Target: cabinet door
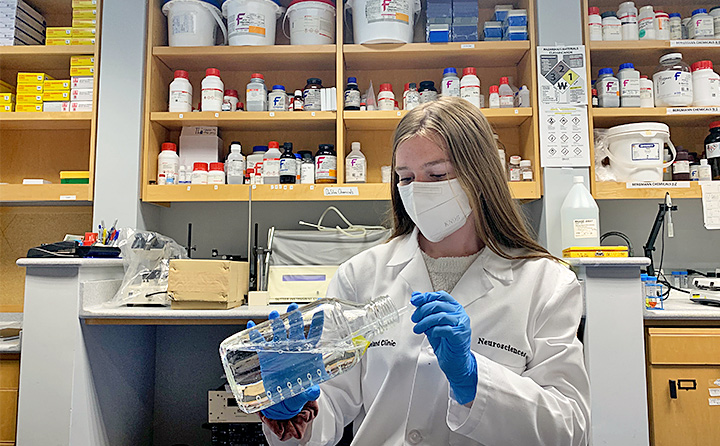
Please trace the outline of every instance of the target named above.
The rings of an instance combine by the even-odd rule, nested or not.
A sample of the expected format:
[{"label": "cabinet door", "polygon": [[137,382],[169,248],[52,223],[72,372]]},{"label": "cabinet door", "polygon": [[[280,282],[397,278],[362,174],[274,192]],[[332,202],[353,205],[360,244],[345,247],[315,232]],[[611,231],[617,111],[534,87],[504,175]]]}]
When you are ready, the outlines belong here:
[{"label": "cabinet door", "polygon": [[19,378],[19,358],[15,355],[4,355],[0,354],[0,445],[11,444],[15,441],[16,429],[17,409]]}]

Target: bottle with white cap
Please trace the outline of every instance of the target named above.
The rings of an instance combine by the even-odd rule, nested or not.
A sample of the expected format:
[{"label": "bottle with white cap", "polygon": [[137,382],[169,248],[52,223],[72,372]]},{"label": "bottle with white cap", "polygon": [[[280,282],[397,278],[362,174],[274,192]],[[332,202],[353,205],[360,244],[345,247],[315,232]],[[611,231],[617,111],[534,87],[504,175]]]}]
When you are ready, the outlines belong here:
[{"label": "bottle with white cap", "polygon": [[367,171],[366,157],[361,151],[361,147],[360,142],[351,142],[351,151],[346,158],[346,166],[345,170],[346,176],[346,183],[366,183]]},{"label": "bottle with white cap", "polygon": [[226,177],[227,179],[227,184],[243,184],[245,175],[245,159],[241,151],[241,145],[238,141],[233,141],[230,146],[230,153],[227,158],[225,166]]},{"label": "bottle with white cap", "polygon": [[655,27],[655,13],[652,5],[647,5],[640,8],[638,19],[639,39],[642,40],[655,40],[656,36]]},{"label": "bottle with white cap", "polygon": [[600,246],[599,233],[600,233],[599,222],[599,209],[594,199],[584,183],[584,177],[576,175],[573,179],[573,185],[570,189],[561,207],[561,221],[562,249],[578,246]]},{"label": "bottle with white cap", "polygon": [[701,159],[700,164],[698,168],[698,181],[712,181],[712,176],[711,167],[707,159]]},{"label": "bottle with white cap", "polygon": [[621,22],[621,26],[622,40],[639,40],[639,31],[637,17],[638,11],[635,5],[634,1],[627,1],[620,4],[617,15]]}]

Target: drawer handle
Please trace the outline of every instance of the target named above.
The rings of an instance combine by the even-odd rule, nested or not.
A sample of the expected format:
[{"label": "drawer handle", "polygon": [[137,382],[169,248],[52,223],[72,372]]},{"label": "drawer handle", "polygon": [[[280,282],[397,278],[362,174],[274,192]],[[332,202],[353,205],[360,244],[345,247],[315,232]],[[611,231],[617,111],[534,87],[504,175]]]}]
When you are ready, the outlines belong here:
[{"label": "drawer handle", "polygon": [[673,399],[677,399],[677,390],[676,381],[674,380],[669,380],[669,386],[670,398]]},{"label": "drawer handle", "polygon": [[697,388],[697,383],[695,379],[680,379],[677,381],[677,385],[678,389],[685,390],[696,390]]}]

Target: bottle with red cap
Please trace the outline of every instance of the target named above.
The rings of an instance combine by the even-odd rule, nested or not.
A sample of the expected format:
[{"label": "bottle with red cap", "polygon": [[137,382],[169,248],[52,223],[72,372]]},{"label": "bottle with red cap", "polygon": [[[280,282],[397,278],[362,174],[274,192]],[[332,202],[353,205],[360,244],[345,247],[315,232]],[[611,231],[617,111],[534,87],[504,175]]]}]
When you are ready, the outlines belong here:
[{"label": "bottle with red cap", "polygon": [[279,149],[279,143],[276,141],[270,141],[268,145],[268,149],[263,156],[262,184],[280,184],[280,159],[282,154]]},{"label": "bottle with red cap", "polygon": [[208,184],[208,163],[204,162],[195,162],[193,165],[193,171],[191,177],[191,184]]},{"label": "bottle with red cap", "polygon": [[589,33],[589,37],[591,41],[602,41],[602,18],[598,7],[589,7],[588,16]]},{"label": "bottle with red cap", "polygon": [[201,111],[221,111],[224,95],[224,85],[221,79],[219,70],[215,68],[208,68],[206,71],[206,77],[203,79],[202,84]]},{"label": "bottle with red cap", "polygon": [[251,81],[247,85],[245,106],[247,111],[267,111],[268,108],[267,103],[267,87],[266,87],[263,74],[255,73],[251,75]]},{"label": "bottle with red cap", "polygon": [[473,67],[467,67],[463,69],[463,76],[460,83],[460,97],[466,100],[480,109],[484,106],[484,97],[481,93],[481,86],[480,81],[476,74],[476,69]]},{"label": "bottle with red cap", "polygon": [[508,77],[500,77],[500,84],[498,89],[499,99],[500,108],[514,108],[514,93],[511,87],[510,88]]},{"label": "bottle with red cap", "polygon": [[224,95],[222,107],[222,111],[237,111],[237,105],[239,101],[239,96],[237,90],[228,89],[224,91]]},{"label": "bottle with red cap", "polygon": [[720,76],[714,72],[712,62],[708,60],[703,60],[693,63],[691,66],[693,91],[693,106],[720,106]]},{"label": "bottle with red cap", "polygon": [[500,108],[500,103],[499,88],[497,85],[493,85],[489,87],[489,108]]},{"label": "bottle with red cap", "polygon": [[188,72],[183,70],[176,70],[174,74],[174,80],[170,83],[169,90],[169,103],[168,112],[192,112],[192,86],[189,80]]},{"label": "bottle with red cap", "polygon": [[157,185],[171,184],[178,184],[179,164],[179,157],[177,153],[176,144],[169,142],[164,142],[161,147],[161,151],[158,157],[158,168],[157,172],[158,176]]},{"label": "bottle with red cap", "polygon": [[394,94],[390,83],[384,83],[380,85],[380,91],[378,95],[378,109],[381,110],[391,111],[394,110],[395,100]]},{"label": "bottle with red cap", "polygon": [[218,162],[209,163],[209,169],[207,183],[210,184],[225,184],[225,180],[224,163]]}]

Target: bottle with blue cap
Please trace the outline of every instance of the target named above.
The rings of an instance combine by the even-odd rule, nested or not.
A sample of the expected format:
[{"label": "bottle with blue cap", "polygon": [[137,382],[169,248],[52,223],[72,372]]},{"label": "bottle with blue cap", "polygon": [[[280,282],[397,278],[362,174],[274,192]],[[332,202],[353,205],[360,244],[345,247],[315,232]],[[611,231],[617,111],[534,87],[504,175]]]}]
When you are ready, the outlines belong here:
[{"label": "bottle with blue cap", "polygon": [[688,30],[690,39],[714,39],[714,30],[713,17],[707,13],[707,9],[703,8],[699,8],[692,12],[692,18],[688,24],[689,28]]},{"label": "bottle with blue cap", "polygon": [[449,67],[444,70],[441,89],[441,93],[443,97],[460,97],[460,80],[454,67]]},{"label": "bottle with blue cap", "polygon": [[360,110],[361,94],[355,77],[348,77],[347,81],[347,85],[344,94],[344,110]]},{"label": "bottle with blue cap", "polygon": [[268,96],[268,111],[288,111],[288,99],[286,91],[284,85],[273,85],[272,90]]},{"label": "bottle with blue cap", "polygon": [[620,107],[619,86],[619,81],[614,75],[612,68],[603,68],[599,70],[599,75],[596,82],[598,94],[599,107]]},{"label": "bottle with blue cap", "polygon": [[680,13],[673,12],[669,14],[669,29],[670,33],[669,40],[682,40],[682,18]]},{"label": "bottle with blue cap", "polygon": [[618,73],[618,78],[620,86],[620,107],[640,107],[640,75],[639,71],[635,70],[633,63],[624,63],[620,65]]}]

